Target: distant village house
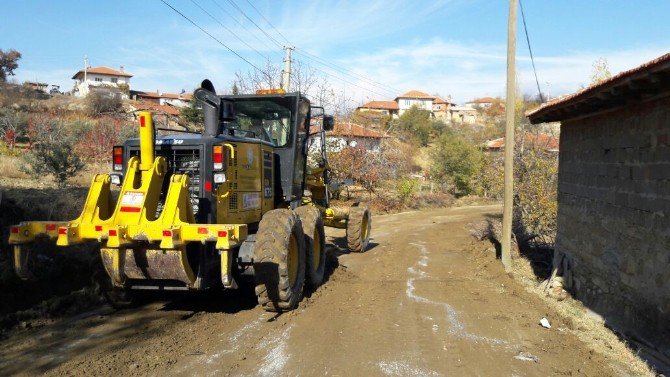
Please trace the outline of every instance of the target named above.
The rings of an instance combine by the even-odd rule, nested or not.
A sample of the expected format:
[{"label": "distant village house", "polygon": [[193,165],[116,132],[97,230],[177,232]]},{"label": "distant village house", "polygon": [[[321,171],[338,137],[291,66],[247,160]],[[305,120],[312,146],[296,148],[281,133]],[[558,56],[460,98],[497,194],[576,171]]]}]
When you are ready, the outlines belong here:
[{"label": "distant village house", "polygon": [[73,92],[74,96],[85,97],[91,90],[100,89],[106,89],[114,93],[119,93],[125,99],[129,98],[124,89],[130,89],[130,78],[134,76],[125,72],[123,66],[118,70],[103,66],[99,67],[91,67],[80,70],[71,78],[76,80]]}]

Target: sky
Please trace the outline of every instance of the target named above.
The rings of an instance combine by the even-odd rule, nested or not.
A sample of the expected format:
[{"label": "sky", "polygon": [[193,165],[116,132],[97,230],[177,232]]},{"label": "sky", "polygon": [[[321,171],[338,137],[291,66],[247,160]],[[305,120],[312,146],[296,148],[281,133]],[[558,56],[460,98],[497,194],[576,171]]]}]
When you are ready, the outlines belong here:
[{"label": "sky", "polygon": [[[0,25],[0,50],[16,49],[23,54],[13,79],[20,83],[27,80],[61,85],[61,90],[70,90],[75,82],[70,78],[84,66],[84,56],[88,57],[90,66],[124,67],[132,75],[131,89],[169,92],[192,91],[205,78],[211,79],[221,92],[231,88],[236,72],[245,72],[264,65],[266,59],[282,65],[283,45],[295,45],[294,59],[313,68],[336,89],[345,93],[355,105],[371,100],[390,100],[407,91],[415,89],[463,103],[482,96],[505,96],[508,2],[501,0],[361,0],[357,1],[291,0],[164,0],[189,18],[219,41],[213,39],[159,0],[17,1],[3,3]],[[670,51],[669,2],[664,0],[619,1],[615,0],[524,0],[523,7],[541,91],[551,97],[572,93],[589,84],[594,60],[605,58],[613,74],[632,68]],[[516,55],[519,90],[524,94],[536,95],[537,91],[521,16],[519,11]],[[246,60],[242,60],[218,42],[223,43]]]}]

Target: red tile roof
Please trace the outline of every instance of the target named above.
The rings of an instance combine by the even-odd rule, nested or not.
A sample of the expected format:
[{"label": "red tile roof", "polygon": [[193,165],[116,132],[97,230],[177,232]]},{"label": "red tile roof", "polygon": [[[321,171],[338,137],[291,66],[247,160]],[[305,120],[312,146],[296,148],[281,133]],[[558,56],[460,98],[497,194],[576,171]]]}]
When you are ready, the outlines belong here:
[{"label": "red tile roof", "polygon": [[388,110],[398,110],[399,108],[398,103],[394,101],[370,101],[358,107],[359,108],[379,109]]},{"label": "red tile roof", "polygon": [[[134,76],[126,72],[119,71],[108,67],[100,66],[102,67],[96,67],[88,68],[86,71],[87,74],[95,74],[113,76],[130,77]],[[84,70],[82,69],[75,74],[71,79],[76,79],[80,76],[84,76]]]},{"label": "red tile roof", "polygon": [[[525,141],[529,144],[538,147],[543,148],[545,151],[554,152],[559,150],[559,142],[558,138],[554,137],[553,135],[542,133],[535,134],[531,133],[527,133],[525,136]],[[500,138],[492,140],[485,142],[485,147],[490,150],[499,150],[504,149],[505,145],[505,138]]]},{"label": "red tile roof", "polygon": [[427,94],[427,93],[416,90],[411,90],[407,92],[397,97],[396,96],[396,101],[399,98],[421,99],[434,99],[437,97]]},{"label": "red tile roof", "polygon": [[439,97],[435,97],[433,104],[455,104],[452,102],[450,102],[443,99]]},{"label": "red tile roof", "polygon": [[622,72],[607,79],[571,94],[554,99],[531,111],[526,114],[533,123],[557,121],[577,116],[585,115],[590,113],[620,106],[620,102],[628,95],[638,96],[643,90],[653,88],[655,82],[664,82],[658,77],[666,75],[670,72],[670,52],[635,68]]},{"label": "red tile roof", "polygon": [[179,110],[173,106],[167,105],[159,105],[155,103],[148,102],[142,101],[129,101],[130,106],[137,110],[137,111],[146,110],[158,113],[163,113],[174,116],[179,116],[180,112]]},{"label": "red tile roof", "polygon": [[384,135],[380,132],[366,128],[360,125],[352,123],[347,123],[343,122],[341,123],[336,123],[333,131],[328,132],[328,136],[345,136],[350,137],[371,138],[375,138],[379,139],[389,137]]}]

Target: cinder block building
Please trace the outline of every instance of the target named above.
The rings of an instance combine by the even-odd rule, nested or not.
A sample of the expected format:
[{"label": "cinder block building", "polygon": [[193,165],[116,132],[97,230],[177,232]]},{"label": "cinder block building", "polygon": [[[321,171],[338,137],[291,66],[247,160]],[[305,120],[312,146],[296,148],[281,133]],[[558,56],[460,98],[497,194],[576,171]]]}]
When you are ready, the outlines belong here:
[{"label": "cinder block building", "polygon": [[559,164],[557,252],[564,256],[563,273],[569,287],[577,298],[604,317],[607,322],[630,336],[647,340],[670,357],[670,53],[659,58],[573,94],[554,100],[527,114],[533,123],[561,121]]}]

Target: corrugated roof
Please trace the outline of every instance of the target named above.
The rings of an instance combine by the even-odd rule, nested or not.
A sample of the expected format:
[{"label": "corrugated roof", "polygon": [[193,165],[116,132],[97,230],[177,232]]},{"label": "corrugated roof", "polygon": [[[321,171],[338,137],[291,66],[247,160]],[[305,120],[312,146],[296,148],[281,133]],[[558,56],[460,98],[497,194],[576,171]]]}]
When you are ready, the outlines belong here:
[{"label": "corrugated roof", "polygon": [[[92,67],[87,69],[86,72],[88,74],[96,74],[112,76],[132,77],[134,76],[126,72],[119,71],[105,66],[99,67]],[[82,69],[75,74],[71,79],[77,79],[79,75],[84,76],[84,70]]]},{"label": "corrugated roof", "polygon": [[435,99],[436,97],[421,91],[415,90],[411,90],[407,92],[397,97],[396,96],[396,101],[399,98],[420,99]]},{"label": "corrugated roof", "polygon": [[345,122],[336,123],[334,129],[328,132],[328,136],[345,136],[349,137],[372,138],[377,138],[379,139],[388,137],[377,131],[369,129],[357,124]]},{"label": "corrugated roof", "polygon": [[590,86],[572,94],[557,98],[531,111],[526,114],[532,123],[537,123],[558,121],[618,107],[625,105],[627,99],[633,98],[642,99],[656,95],[664,91],[670,90],[670,52],[635,68],[620,73],[608,79]]},{"label": "corrugated roof", "polygon": [[142,91],[131,91],[131,95],[135,95],[139,97],[146,98],[154,98],[158,99],[162,98],[173,99],[178,99],[186,101],[190,101],[193,97],[192,93],[184,93],[180,94],[174,93],[147,92]]},{"label": "corrugated roof", "polygon": [[175,108],[174,106],[166,105],[160,105],[155,103],[142,101],[129,101],[129,105],[138,111],[142,110],[146,110],[159,113],[163,113],[174,116],[178,116],[180,113],[179,109]]},{"label": "corrugated roof", "polygon": [[483,97],[481,98],[477,98],[470,101],[466,103],[482,104],[493,103],[497,101],[498,101],[498,99],[491,97]]},{"label": "corrugated roof", "polygon": [[394,101],[370,101],[358,107],[359,108],[379,109],[388,110],[399,110],[398,103]]},{"label": "corrugated roof", "polygon": [[[543,133],[534,134],[530,133],[525,134],[525,139],[526,143],[539,147],[547,151],[554,152],[559,150],[559,139],[552,135]],[[499,150],[505,147],[505,137],[488,141],[484,144],[486,148],[492,150]]]}]

